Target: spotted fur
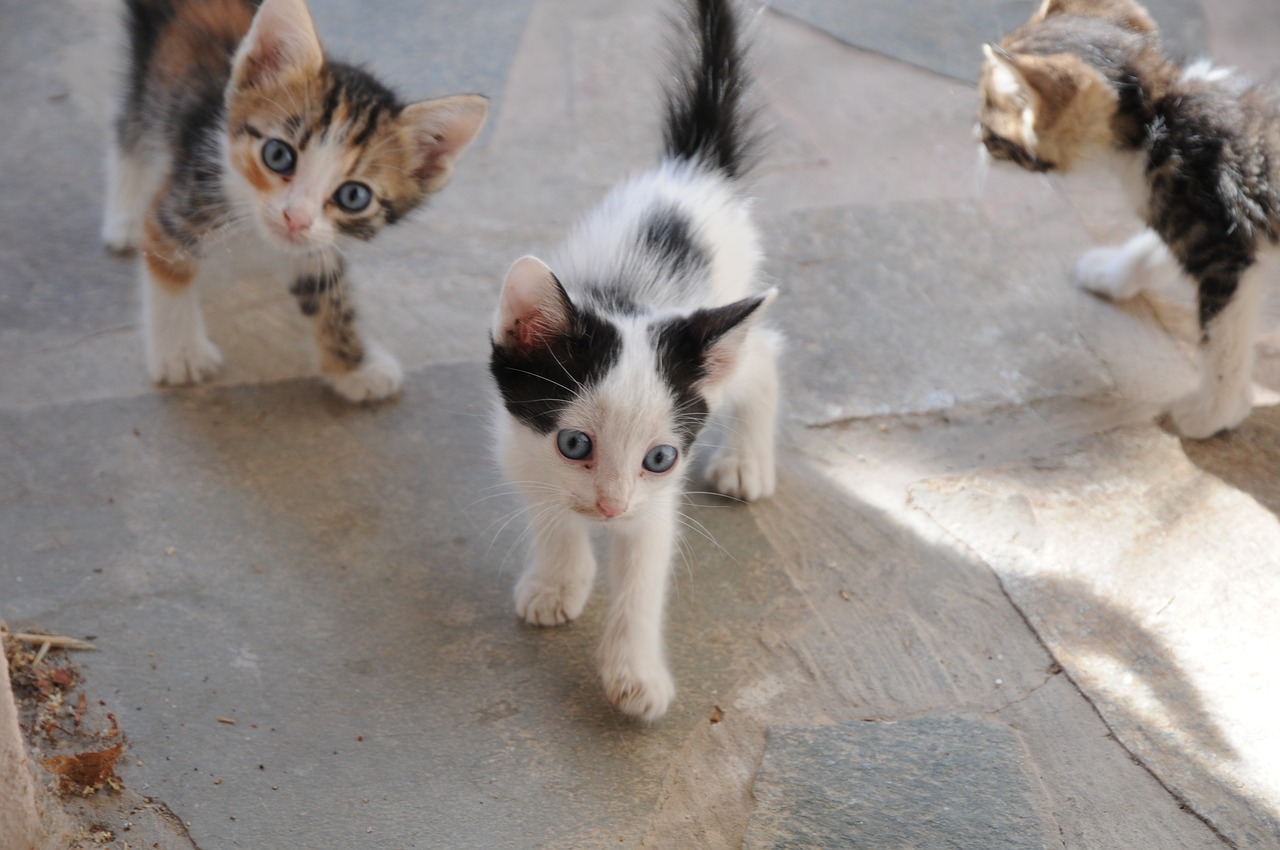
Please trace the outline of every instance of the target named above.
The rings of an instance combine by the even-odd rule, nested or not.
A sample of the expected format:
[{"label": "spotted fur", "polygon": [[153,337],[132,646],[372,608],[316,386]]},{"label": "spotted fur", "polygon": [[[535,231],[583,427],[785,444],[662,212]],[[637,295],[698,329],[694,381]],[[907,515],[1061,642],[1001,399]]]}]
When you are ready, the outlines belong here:
[{"label": "spotted fur", "polygon": [[610,570],[615,592],[598,658],[607,696],[625,713],[649,721],[664,714],[675,692],[661,638],[665,588],[676,538],[681,494],[695,439],[716,411],[728,413],[728,438],[708,466],[708,478],[718,491],[742,499],[766,498],[774,489],[774,421],[777,403],[776,336],[760,318],[774,291],[759,291],[760,246],[741,178],[754,152],[739,21],[731,0],[691,0],[680,34],[682,58],[667,98],[664,155],[657,168],[617,186],[545,263],[530,256],[516,262],[507,275],[493,327],[491,369],[502,403],[497,425],[502,466],[529,506],[534,550],[516,589],[517,613],[529,623],[550,627],[578,617],[586,602],[597,570],[588,535],[603,524],[610,539]]},{"label": "spotted fur", "polygon": [[1252,342],[1260,299],[1258,253],[1274,248],[1280,228],[1280,90],[1255,84],[1202,62],[1184,67],[1166,57],[1150,14],[1133,0],[1046,0],[1030,22],[1007,36],[999,46],[988,45],[980,85],[980,122],[983,144],[992,157],[1035,171],[1066,171],[1104,155],[1127,171],[1141,175],[1135,188],[1138,209],[1149,229],[1118,249],[1099,249],[1083,257],[1076,276],[1087,289],[1113,296],[1136,294],[1166,257],[1175,262],[1197,285],[1204,365],[1200,387],[1172,408],[1174,422],[1185,436],[1200,438],[1237,425],[1251,410]]},{"label": "spotted fur", "polygon": [[487,112],[487,100],[474,94],[407,103],[365,70],[325,56],[303,0],[126,0],[130,61],[109,161],[104,240],[113,250],[141,249],[149,366],[158,383],[201,381],[216,369],[220,357],[205,333],[192,285],[202,278],[268,271],[289,284],[303,312],[314,320],[323,373],[339,393],[353,400],[377,399],[397,391],[401,380],[395,358],[361,338],[341,253],[343,240],[366,241],[412,212],[448,181],[455,163],[477,135]]}]

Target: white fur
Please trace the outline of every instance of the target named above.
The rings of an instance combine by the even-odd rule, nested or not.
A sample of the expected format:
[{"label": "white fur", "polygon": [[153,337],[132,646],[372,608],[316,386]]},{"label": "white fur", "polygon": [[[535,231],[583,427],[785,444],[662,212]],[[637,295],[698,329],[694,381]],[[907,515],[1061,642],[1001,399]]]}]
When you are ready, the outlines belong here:
[{"label": "white fur", "polygon": [[1149,227],[1132,237],[1121,246],[1102,246],[1084,252],[1075,269],[1075,281],[1084,289],[1115,300],[1127,300],[1179,273],[1180,269],[1162,239]]},{"label": "white fur", "polygon": [[375,343],[366,343],[364,357],[359,367],[348,372],[324,375],[326,380],[340,396],[349,401],[360,403],[385,399],[399,392],[403,385],[403,370],[396,358],[382,346]]},{"label": "white fur", "polygon": [[[643,469],[642,460],[654,445],[680,445],[672,393],[658,372],[649,329],[654,322],[702,308],[726,305],[756,293],[761,251],[747,203],[720,177],[683,163],[664,162],[660,167],[616,188],[547,263],[576,304],[586,298],[581,285],[622,278],[636,284],[631,293],[646,309],[638,315],[609,315],[622,334],[619,360],[597,386],[578,394],[549,435],[539,435],[502,409],[498,415],[499,456],[508,479],[524,493],[532,528],[533,550],[516,588],[516,611],[528,624],[557,626],[579,616],[589,596],[596,570],[589,537],[592,529],[603,525],[609,536],[609,574],[613,597],[597,659],[606,695],[622,712],[649,722],[665,714],[676,691],[664,657],[662,631],[667,583],[677,539],[682,486],[691,458],[681,456],[668,472],[656,475]],[[774,433],[778,394],[777,357],[781,336],[756,321],[764,305],[724,339],[729,367],[703,392],[712,411],[725,414],[728,439],[707,470],[712,486],[729,495],[748,500],[770,496],[775,487]],[[674,281],[657,274],[651,256],[635,249],[637,232],[654,212],[675,206],[694,222],[697,243],[710,255],[706,274]],[[526,259],[513,266],[495,319],[494,338],[501,340],[514,317],[538,296],[531,290],[542,264]],[[595,452],[591,465],[567,460],[557,450],[556,433],[566,427],[592,435]],[[622,512],[608,520],[605,508]]]},{"label": "white fur", "polygon": [[1209,58],[1201,58],[1184,68],[1180,79],[1184,82],[1199,80],[1216,83],[1232,79],[1235,75],[1235,71],[1230,68],[1215,66]]},{"label": "white fur", "polygon": [[209,341],[193,284],[176,291],[153,281],[144,263],[141,267],[144,317],[146,332],[146,351],[150,376],[156,383],[174,385],[200,382],[211,376],[221,363],[221,355],[217,347]]},{"label": "white fur", "polygon": [[103,242],[111,251],[124,252],[140,247],[142,239],[142,223],[151,200],[159,184],[163,167],[142,157],[123,153],[113,139],[109,146],[106,164],[106,195],[101,236]]},{"label": "white fur", "polygon": [[1259,267],[1256,263],[1243,275],[1234,296],[1220,314],[1213,319],[1205,330],[1206,339],[1201,348],[1202,361],[1200,386],[1190,395],[1176,403],[1169,412],[1180,434],[1193,439],[1202,439],[1238,425],[1250,412],[1252,405],[1252,376],[1254,357],[1254,340],[1263,294],[1263,283]]}]

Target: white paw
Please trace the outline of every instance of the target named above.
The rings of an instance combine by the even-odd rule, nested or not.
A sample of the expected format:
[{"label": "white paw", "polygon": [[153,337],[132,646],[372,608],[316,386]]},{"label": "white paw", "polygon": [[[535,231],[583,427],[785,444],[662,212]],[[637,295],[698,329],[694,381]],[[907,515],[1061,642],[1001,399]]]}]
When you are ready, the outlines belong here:
[{"label": "white paw", "polygon": [[1104,246],[1088,250],[1080,258],[1075,268],[1073,277],[1077,285],[1090,292],[1115,300],[1125,300],[1136,296],[1141,290],[1141,279],[1122,263],[1117,261],[1124,250],[1124,246]]},{"label": "white paw", "polygon": [[108,212],[105,217],[101,233],[101,237],[104,244],[110,251],[121,254],[132,252],[141,244],[142,235],[141,222],[137,217],[112,212]]},{"label": "white paw", "polygon": [[616,664],[607,664],[600,670],[607,698],[623,713],[646,722],[654,721],[666,713],[675,695],[674,681],[662,662],[639,663],[624,659]]},{"label": "white paw", "polygon": [[730,497],[751,501],[767,498],[774,493],[776,486],[776,466],[772,452],[760,452],[750,455],[730,447],[720,452],[709,462],[706,473],[709,483],[719,492]]},{"label": "white paw", "polygon": [[582,613],[591,591],[591,582],[587,580],[577,581],[570,579],[549,583],[542,578],[524,575],[516,586],[516,609],[519,616],[531,625],[544,626],[558,626],[575,619]]},{"label": "white paw", "polygon": [[1170,414],[1176,428],[1181,435],[1190,439],[1206,439],[1222,431],[1236,427],[1247,417],[1252,408],[1252,392],[1250,386],[1246,386],[1243,391],[1230,392],[1225,398],[1218,398],[1199,391],[1178,401],[1171,407]]},{"label": "white paw", "polygon": [[380,346],[370,344],[366,347],[365,356],[360,366],[350,372],[326,375],[327,379],[337,393],[345,399],[354,402],[376,401],[390,397],[399,391],[403,385],[403,371],[395,357]]},{"label": "white paw", "polygon": [[199,383],[212,376],[221,364],[222,357],[218,347],[201,334],[177,345],[167,345],[150,353],[149,362],[150,377],[158,384],[175,385]]}]

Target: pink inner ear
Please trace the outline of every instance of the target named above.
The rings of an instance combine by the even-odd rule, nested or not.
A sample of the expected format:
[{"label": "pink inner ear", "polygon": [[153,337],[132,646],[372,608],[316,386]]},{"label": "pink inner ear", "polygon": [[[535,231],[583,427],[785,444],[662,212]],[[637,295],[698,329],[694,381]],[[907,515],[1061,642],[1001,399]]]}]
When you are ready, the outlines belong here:
[{"label": "pink inner ear", "polygon": [[549,347],[550,342],[559,334],[558,324],[542,310],[531,308],[522,315],[516,318],[507,332],[508,339],[514,347],[526,351]]}]

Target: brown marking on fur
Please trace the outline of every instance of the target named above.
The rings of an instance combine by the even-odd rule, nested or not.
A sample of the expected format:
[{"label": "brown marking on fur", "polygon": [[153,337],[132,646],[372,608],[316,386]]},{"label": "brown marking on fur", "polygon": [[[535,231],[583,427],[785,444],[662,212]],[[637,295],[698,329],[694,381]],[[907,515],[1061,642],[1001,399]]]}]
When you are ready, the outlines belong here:
[{"label": "brown marking on fur", "polygon": [[272,178],[261,165],[260,145],[257,141],[250,138],[243,138],[232,141],[230,151],[230,162],[246,179],[256,191],[265,194],[273,190],[277,178]]},{"label": "brown marking on fur", "polygon": [[228,64],[223,44],[239,42],[248,31],[253,17],[253,10],[241,0],[207,0],[200,2],[176,2],[174,20],[167,33],[158,43],[152,77],[161,83],[181,80],[198,69],[204,72],[215,72]]},{"label": "brown marking on fur", "polygon": [[195,276],[196,266],[183,249],[167,237],[153,215],[148,215],[144,223],[144,231],[141,249],[143,257],[152,278],[156,283],[170,290],[181,291],[190,285]]},{"label": "brown marking on fur", "polygon": [[1157,25],[1144,8],[1132,0],[1046,0],[1032,17],[1029,23],[1036,24],[1053,15],[1071,15],[1096,18],[1109,21],[1137,32],[1148,33],[1157,33]]},{"label": "brown marking on fur", "polygon": [[1111,124],[1118,102],[1118,96],[1102,75],[1077,56],[1070,54],[1059,54],[1052,56],[1030,56],[1014,55],[1014,64],[1031,92],[1034,117],[1035,144],[1028,147],[1040,158],[1060,168],[1068,168],[1086,147],[1097,145],[1106,147],[1112,144]]}]

